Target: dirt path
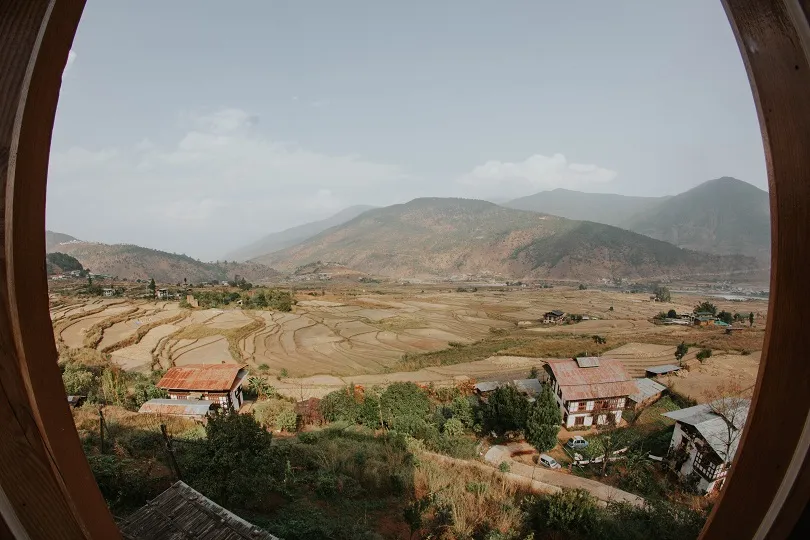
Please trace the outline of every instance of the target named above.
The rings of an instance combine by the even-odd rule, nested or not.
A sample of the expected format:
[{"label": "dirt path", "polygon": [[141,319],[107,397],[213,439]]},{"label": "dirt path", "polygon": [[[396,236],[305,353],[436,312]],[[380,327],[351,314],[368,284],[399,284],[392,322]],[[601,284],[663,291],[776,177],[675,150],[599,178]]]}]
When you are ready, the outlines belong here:
[{"label": "dirt path", "polygon": [[533,467],[511,459],[511,451],[504,446],[496,445],[491,448],[484,457],[487,462],[497,467],[504,462],[509,464],[511,473],[533,480],[537,480],[542,483],[568,489],[582,489],[586,490],[599,500],[606,502],[626,502],[638,507],[644,506],[645,502],[643,498],[633,494],[591,479],[584,478],[558,471],[547,469],[541,466]]}]

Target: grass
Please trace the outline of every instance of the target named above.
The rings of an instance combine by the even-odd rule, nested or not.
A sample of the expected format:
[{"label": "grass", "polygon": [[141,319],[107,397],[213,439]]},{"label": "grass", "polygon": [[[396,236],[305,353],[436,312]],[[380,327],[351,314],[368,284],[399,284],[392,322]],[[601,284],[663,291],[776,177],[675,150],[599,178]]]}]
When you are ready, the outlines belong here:
[{"label": "grass", "polygon": [[469,344],[463,345],[459,344],[443,350],[418,354],[408,353],[402,356],[398,368],[405,370],[417,370],[427,367],[447,365],[477,361],[485,359],[493,355],[524,344],[526,340],[513,338],[488,338]]},{"label": "grass", "polygon": [[711,328],[695,328],[688,331],[671,334],[649,334],[644,337],[645,343],[675,346],[681,342],[686,342],[690,347],[705,348],[722,351],[735,351],[742,354],[746,351],[757,351],[763,349],[765,330],[757,328],[736,330],[727,335],[723,330]]},{"label": "grass", "polygon": [[608,336],[605,343],[597,344],[591,334],[573,334],[561,333],[559,334],[551,334],[536,338],[523,340],[520,345],[504,350],[503,354],[507,355],[548,358],[570,358],[583,353],[590,355],[597,356],[607,351],[625,344],[630,341],[626,338],[617,336]]},{"label": "grass", "polygon": [[138,313],[141,309],[138,307],[133,307],[118,315],[105,319],[91,326],[86,333],[83,342],[84,347],[89,348],[96,348],[102,339],[104,330],[112,326],[117,323],[126,321],[132,318],[134,314]]},{"label": "grass", "polygon": [[663,413],[675,411],[681,408],[668,396],[664,396],[656,402],[648,407],[642,410],[635,420],[634,425],[639,426],[647,426],[655,428],[664,429],[674,425],[675,421],[669,418],[662,416]]},{"label": "grass", "polygon": [[187,317],[191,312],[187,310],[185,310],[171,317],[159,320],[140,326],[134,334],[128,338],[107,346],[100,351],[103,353],[110,353],[135,344],[139,343],[149,331],[160,326],[174,323]]},{"label": "grass", "polygon": [[[260,330],[266,325],[264,319],[252,316],[253,321],[246,325],[235,328],[213,328],[202,323],[188,325],[177,332],[171,335],[172,340],[188,339],[195,340],[220,335],[227,339],[229,346],[229,351],[234,361],[241,363],[245,360],[240,350],[239,343],[251,334]],[[170,363],[173,363],[170,357]]]}]

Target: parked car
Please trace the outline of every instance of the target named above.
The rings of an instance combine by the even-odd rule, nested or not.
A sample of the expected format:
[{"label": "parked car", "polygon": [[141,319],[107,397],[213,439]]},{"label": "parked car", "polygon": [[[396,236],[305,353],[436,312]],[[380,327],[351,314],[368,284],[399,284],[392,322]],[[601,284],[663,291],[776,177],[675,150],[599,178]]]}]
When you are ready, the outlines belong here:
[{"label": "parked car", "polygon": [[540,454],[538,461],[540,464],[551,469],[560,469],[561,465],[552,457],[545,454]]},{"label": "parked car", "polygon": [[590,443],[581,436],[575,436],[569,439],[566,444],[569,448],[574,449],[582,449],[588,447],[589,444]]}]

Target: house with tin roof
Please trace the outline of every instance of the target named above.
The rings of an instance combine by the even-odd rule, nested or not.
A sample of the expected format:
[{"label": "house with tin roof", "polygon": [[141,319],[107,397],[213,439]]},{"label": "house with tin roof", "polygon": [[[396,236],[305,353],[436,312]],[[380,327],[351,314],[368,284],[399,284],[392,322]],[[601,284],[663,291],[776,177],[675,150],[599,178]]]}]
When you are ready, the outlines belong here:
[{"label": "house with tin roof", "polygon": [[600,357],[584,357],[575,359],[557,360],[549,360],[545,367],[551,386],[561,410],[563,418],[563,424],[567,427],[615,424],[619,423],[629,395],[638,393],[638,387],[619,360]]},{"label": "house with tin roof", "polygon": [[736,397],[725,397],[716,401],[662,414],[676,421],[670,445],[669,460],[676,473],[685,478],[695,478],[695,487],[700,491],[707,494],[719,489],[722,485],[736,453],[750,406],[750,400]]},{"label": "house with tin roof", "polygon": [[192,364],[170,368],[156,385],[167,392],[171,400],[203,400],[213,402],[221,407],[228,407],[238,411],[244,401],[242,386],[248,375],[248,371],[244,365],[228,363],[220,364]]}]

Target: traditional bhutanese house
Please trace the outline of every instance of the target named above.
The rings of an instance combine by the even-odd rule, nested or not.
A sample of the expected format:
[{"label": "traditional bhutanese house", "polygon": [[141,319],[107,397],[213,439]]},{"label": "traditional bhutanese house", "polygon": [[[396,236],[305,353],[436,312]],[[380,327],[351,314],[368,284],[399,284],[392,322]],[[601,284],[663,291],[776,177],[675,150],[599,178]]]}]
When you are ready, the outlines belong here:
[{"label": "traditional bhutanese house", "polygon": [[704,493],[709,493],[721,487],[736,453],[750,405],[750,399],[730,399],[722,416],[716,412],[718,405],[704,404],[662,414],[676,421],[670,446],[669,457],[677,473],[684,477],[697,474],[696,488]]},{"label": "traditional bhutanese house", "polygon": [[179,481],[118,524],[124,540],[184,540],[195,539],[218,540],[278,540],[278,538],[230,512],[204,496],[183,482]]},{"label": "traditional bhutanese house", "polygon": [[114,296],[115,292],[115,290],[111,288],[104,288],[102,292],[104,297],[110,297]]},{"label": "traditional bhutanese house", "polygon": [[247,367],[235,364],[192,364],[183,366],[170,368],[156,386],[166,391],[171,399],[178,400],[207,400],[218,404],[222,407],[230,407],[238,411],[243,402],[242,385],[248,374]]},{"label": "traditional bhutanese house", "polygon": [[565,316],[565,312],[558,310],[552,310],[544,314],[543,323],[550,324],[555,324],[559,323],[563,321]]},{"label": "traditional bhutanese house", "polygon": [[627,409],[636,410],[647,406],[653,403],[659,399],[666,388],[667,387],[649,378],[639,378],[635,380],[638,391],[628,396],[626,407]]},{"label": "traditional bhutanese house", "polygon": [[550,360],[545,367],[551,384],[563,416],[563,423],[566,427],[599,425],[619,422],[628,396],[638,391],[635,381],[630,377],[622,363],[615,359],[595,357],[586,357],[566,360]]},{"label": "traditional bhutanese house", "polygon": [[196,400],[178,399],[165,399],[160,398],[147,401],[139,408],[139,413],[148,413],[162,415],[180,416],[197,420],[203,420],[213,408],[218,408],[219,404],[213,401],[194,399]]}]

